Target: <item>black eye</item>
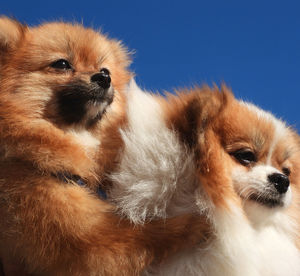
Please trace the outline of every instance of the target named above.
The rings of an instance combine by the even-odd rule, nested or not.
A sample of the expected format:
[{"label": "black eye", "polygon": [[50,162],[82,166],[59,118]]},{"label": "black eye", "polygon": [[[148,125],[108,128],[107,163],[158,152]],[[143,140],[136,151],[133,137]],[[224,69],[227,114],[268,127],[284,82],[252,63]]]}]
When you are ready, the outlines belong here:
[{"label": "black eye", "polygon": [[245,166],[246,166],[252,163],[257,161],[256,155],[250,150],[248,149],[241,149],[234,152],[230,153],[238,162]]},{"label": "black eye", "polygon": [[110,75],[110,71],[108,69],[104,68],[103,67],[100,71],[101,74],[108,76]]},{"label": "black eye", "polygon": [[60,59],[54,62],[50,65],[53,68],[63,70],[68,70],[72,69],[71,65],[70,64],[67,60],[63,59]]},{"label": "black eye", "polygon": [[291,172],[289,168],[285,167],[283,169],[282,167],[282,171],[286,176],[290,176]]}]

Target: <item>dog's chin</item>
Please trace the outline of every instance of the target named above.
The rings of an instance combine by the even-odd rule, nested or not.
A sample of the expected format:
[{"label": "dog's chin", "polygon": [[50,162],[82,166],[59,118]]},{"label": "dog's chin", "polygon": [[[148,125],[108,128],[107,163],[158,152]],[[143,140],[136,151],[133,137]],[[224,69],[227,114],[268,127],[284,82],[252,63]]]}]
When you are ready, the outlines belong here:
[{"label": "dog's chin", "polygon": [[245,198],[241,196],[245,203],[249,202],[252,203],[259,205],[259,206],[271,209],[278,208],[284,208],[288,207],[291,203],[292,196],[290,187],[287,192],[283,195],[274,195],[259,193],[252,193],[249,197]]},{"label": "dog's chin", "polygon": [[266,197],[262,195],[253,194],[249,197],[248,201],[249,200],[253,201],[261,205],[269,208],[282,207],[283,207],[284,203],[280,198],[278,198]]},{"label": "dog's chin", "polygon": [[280,198],[276,198],[268,196],[263,196],[256,194],[246,199],[242,197],[243,203],[243,208],[247,216],[253,225],[257,227],[271,223],[279,219],[280,221],[280,215],[284,209],[290,206],[292,198],[291,189],[289,189],[285,195]]},{"label": "dog's chin", "polygon": [[109,89],[105,98],[97,98],[91,97],[91,99],[87,102],[85,106],[86,110],[86,118],[89,120],[100,119],[107,109],[111,104],[113,102],[113,98],[114,94],[113,89]]}]

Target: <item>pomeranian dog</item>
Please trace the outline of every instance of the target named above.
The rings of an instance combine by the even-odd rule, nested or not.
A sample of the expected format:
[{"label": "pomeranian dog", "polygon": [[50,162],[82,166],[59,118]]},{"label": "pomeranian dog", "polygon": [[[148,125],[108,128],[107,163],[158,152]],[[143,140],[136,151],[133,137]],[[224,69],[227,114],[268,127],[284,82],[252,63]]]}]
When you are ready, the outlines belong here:
[{"label": "pomeranian dog", "polygon": [[101,188],[97,196],[98,181],[116,165],[116,157],[123,143],[118,128],[126,123],[125,109],[126,101],[123,91],[131,76],[128,67],[130,60],[127,50],[117,41],[109,39],[100,33],[77,24],[55,23],[48,23],[35,27],[29,27],[5,17],[0,17],[0,216],[0,253],[5,275],[136,275],[151,263],[160,261],[178,248],[198,242],[209,225],[200,219],[197,225],[195,215],[186,215],[166,220],[158,220],[150,222],[141,227],[132,225],[130,221],[121,219],[114,212],[114,206],[101,199]]},{"label": "pomeranian dog", "polygon": [[118,168],[111,176],[113,183],[109,198],[118,206],[120,214],[127,217],[137,225],[149,220],[172,217],[181,214],[196,212],[205,217],[212,230],[206,241],[193,248],[184,250],[169,259],[165,264],[149,267],[144,273],[148,275],[226,275],[231,276],[300,275],[300,160],[300,140],[296,132],[269,113],[262,110],[252,104],[237,100],[225,85],[222,89],[206,87],[183,91],[179,91],[177,95],[169,95],[167,99],[144,93],[132,82],[128,99],[128,125],[122,129],[124,148]]}]

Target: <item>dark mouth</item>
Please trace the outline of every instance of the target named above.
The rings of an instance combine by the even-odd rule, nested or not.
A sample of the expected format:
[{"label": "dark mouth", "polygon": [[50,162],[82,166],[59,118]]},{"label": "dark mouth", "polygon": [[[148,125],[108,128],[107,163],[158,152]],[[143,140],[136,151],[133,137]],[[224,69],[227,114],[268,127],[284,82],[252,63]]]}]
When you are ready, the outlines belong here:
[{"label": "dark mouth", "polygon": [[91,95],[91,96],[86,98],[86,102],[88,103],[88,102],[96,104],[100,104],[105,103],[108,105],[110,105],[113,101],[114,96],[113,93],[111,95],[107,95],[104,97],[99,96],[95,96]]},{"label": "dark mouth", "polygon": [[261,195],[251,194],[252,195],[248,198],[251,200],[263,205],[271,208],[283,206],[283,204],[281,200],[277,198],[278,199],[267,197],[265,197]]},{"label": "dark mouth", "polygon": [[[109,93],[109,89],[104,89],[98,86],[89,86],[81,82],[74,84],[70,85],[58,91],[56,100],[58,107],[58,111],[61,119],[67,124],[77,124],[83,121],[92,121],[94,123],[101,118],[106,109],[112,102],[114,93]],[[92,118],[88,118],[88,110],[92,107],[99,108],[99,114],[94,114]]]}]

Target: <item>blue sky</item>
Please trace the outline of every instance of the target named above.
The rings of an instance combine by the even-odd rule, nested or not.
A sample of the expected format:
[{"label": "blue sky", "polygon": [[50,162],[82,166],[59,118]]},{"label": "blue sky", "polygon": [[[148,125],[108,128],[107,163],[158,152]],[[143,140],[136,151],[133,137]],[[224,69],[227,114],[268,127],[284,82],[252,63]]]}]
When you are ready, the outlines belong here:
[{"label": "blue sky", "polygon": [[84,25],[102,29],[112,37],[122,40],[130,49],[135,51],[132,69],[137,74],[137,82],[144,88],[156,91],[170,90],[180,87],[187,87],[197,84],[209,84],[225,82],[232,88],[236,96],[252,102],[282,118],[295,127],[300,131],[300,14],[300,1],[267,1],[259,0],[245,1],[217,0],[179,1],[175,0],[129,1],[76,1],[56,1],[11,1],[2,1],[0,8],[1,14],[14,16],[18,19],[31,25],[35,25],[45,21],[60,19],[68,21],[83,21]]}]

